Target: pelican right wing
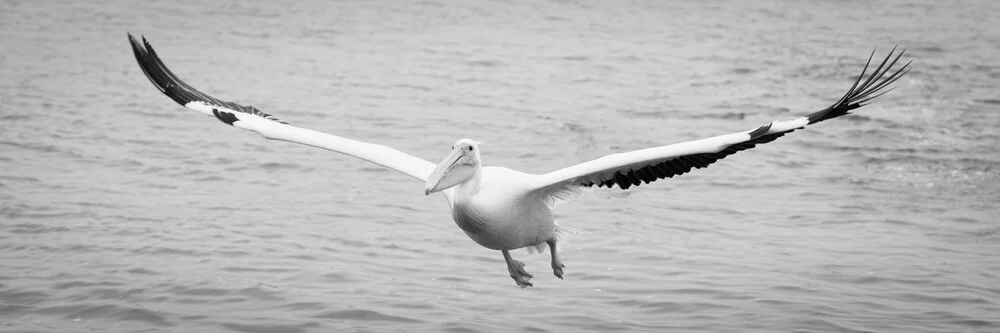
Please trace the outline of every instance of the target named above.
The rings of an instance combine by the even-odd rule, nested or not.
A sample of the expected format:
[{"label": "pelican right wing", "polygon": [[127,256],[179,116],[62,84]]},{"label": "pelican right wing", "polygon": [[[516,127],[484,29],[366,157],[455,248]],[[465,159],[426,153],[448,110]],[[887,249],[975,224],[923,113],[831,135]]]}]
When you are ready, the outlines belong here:
[{"label": "pelican right wing", "polygon": [[847,93],[829,107],[793,120],[772,122],[751,130],[681,143],[613,154],[538,176],[536,188],[544,193],[564,192],[569,187],[618,187],[623,189],[686,173],[695,168],[703,168],[730,155],[771,141],[812,124],[846,115],[892,89],[891,84],[907,73],[909,69],[909,62],[893,72],[892,68],[904,53],[895,54],[894,48],[877,68],[865,80],[865,76],[874,53],[870,57],[862,72]]},{"label": "pelican right wing", "polygon": [[256,132],[268,139],[287,141],[329,150],[358,158],[395,170],[424,182],[435,167],[432,163],[386,146],[362,142],[303,128],[293,126],[252,106],[246,106],[220,100],[203,93],[183,82],[167,68],[159,58],[148,41],[144,38],[141,44],[132,34],[127,34],[136,58],[146,76],[161,92],[186,108],[213,116],[223,122],[232,126]]}]

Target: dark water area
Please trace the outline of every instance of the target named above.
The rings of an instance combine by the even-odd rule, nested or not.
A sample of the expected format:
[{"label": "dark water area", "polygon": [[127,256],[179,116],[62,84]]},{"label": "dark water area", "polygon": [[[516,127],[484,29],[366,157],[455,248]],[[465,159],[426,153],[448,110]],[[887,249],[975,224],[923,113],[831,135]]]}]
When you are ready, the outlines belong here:
[{"label": "dark water area", "polygon": [[[875,1],[277,1],[255,4],[236,2],[0,2],[0,308],[0,332],[354,332],[637,331],[660,332],[1000,332],[1000,91],[1000,30],[993,28],[1000,9],[997,2]],[[563,248],[565,281],[548,274],[548,255],[513,254],[535,274],[535,288],[519,289],[510,279],[500,253],[480,247],[456,227],[441,196],[423,196],[423,184],[390,170],[318,149],[267,140],[182,108],[161,94],[144,78],[129,48],[125,32],[147,36],[170,68],[187,82],[216,97],[255,106],[299,126],[386,145],[437,163],[459,137],[482,140],[483,162],[539,174],[612,153],[748,130],[776,119],[788,120],[828,106],[847,90],[873,48],[877,58],[898,44],[915,63],[896,89],[853,115],[813,126],[685,175],[624,191],[600,189],[557,209],[559,223],[575,230]]]}]

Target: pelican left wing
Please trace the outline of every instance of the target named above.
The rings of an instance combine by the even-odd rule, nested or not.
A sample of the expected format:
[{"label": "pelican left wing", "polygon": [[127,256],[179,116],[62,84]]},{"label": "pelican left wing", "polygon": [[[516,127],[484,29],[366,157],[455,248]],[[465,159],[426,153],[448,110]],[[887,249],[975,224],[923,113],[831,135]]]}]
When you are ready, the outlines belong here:
[{"label": "pelican left wing", "polygon": [[424,182],[435,167],[432,163],[386,146],[357,141],[316,131],[293,126],[252,106],[223,101],[210,96],[195,89],[182,81],[165,66],[144,36],[141,44],[133,35],[127,34],[136,58],[145,75],[160,91],[178,103],[189,109],[213,116],[223,122],[232,126],[256,132],[268,139],[287,141],[329,150],[358,158],[395,170]]},{"label": "pelican left wing", "polygon": [[864,69],[848,92],[835,103],[824,109],[794,120],[773,122],[752,130],[682,143],[608,155],[597,159],[538,176],[537,188],[547,193],[565,191],[567,187],[594,186],[611,188],[616,185],[623,189],[686,173],[693,168],[704,168],[720,159],[763,143],[770,142],[793,131],[815,123],[845,115],[850,111],[865,105],[873,99],[891,90],[886,88],[909,71],[909,61],[897,70],[886,76],[902,55],[903,50],[894,56],[895,48],[865,80],[865,74],[874,54],[874,50]]}]

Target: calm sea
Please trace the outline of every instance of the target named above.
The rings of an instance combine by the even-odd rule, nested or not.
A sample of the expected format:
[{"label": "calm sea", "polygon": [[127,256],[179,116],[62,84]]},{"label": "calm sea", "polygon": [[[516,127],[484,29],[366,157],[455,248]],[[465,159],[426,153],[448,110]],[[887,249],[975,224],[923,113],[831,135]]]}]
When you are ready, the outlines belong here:
[{"label": "calm sea", "polygon": [[[727,332],[1000,332],[1000,37],[1000,2],[990,1],[385,1],[154,1],[5,1],[0,7],[0,332],[566,332],[570,331]],[[170,68],[187,82],[219,98],[251,104],[299,126],[387,145],[437,163],[460,137],[482,140],[484,164],[542,173],[611,153],[747,130],[776,119],[789,119],[823,108],[841,96],[875,47],[879,58],[895,45],[906,48],[914,69],[893,92],[852,116],[819,124],[689,174],[624,191],[601,189],[558,209],[559,222],[576,230],[563,248],[566,280],[552,277],[547,255],[515,254],[535,276],[535,288],[519,289],[509,277],[500,253],[477,246],[455,226],[442,196],[423,196],[423,184],[395,172],[326,151],[265,139],[187,110],[160,94],[141,73],[128,46],[126,31],[147,36]]]}]

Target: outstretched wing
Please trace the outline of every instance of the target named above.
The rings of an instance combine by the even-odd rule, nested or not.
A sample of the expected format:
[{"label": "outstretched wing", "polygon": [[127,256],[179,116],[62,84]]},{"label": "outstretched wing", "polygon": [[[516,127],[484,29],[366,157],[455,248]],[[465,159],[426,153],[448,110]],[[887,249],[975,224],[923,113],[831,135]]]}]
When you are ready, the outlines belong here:
[{"label": "outstretched wing", "polygon": [[686,173],[695,168],[703,168],[730,155],[774,140],[796,130],[815,123],[845,115],[850,111],[865,105],[875,98],[891,90],[890,85],[908,72],[910,61],[887,76],[905,51],[895,54],[895,47],[876,69],[865,80],[865,75],[874,55],[874,50],[861,74],[846,94],[835,103],[824,109],[794,120],[773,122],[752,130],[682,143],[608,155],[597,159],[538,176],[537,189],[554,194],[565,192],[567,188],[583,186],[616,187],[623,189]]},{"label": "outstretched wing", "polygon": [[189,109],[213,116],[223,122],[232,126],[256,132],[268,139],[287,141],[325,149],[362,159],[403,173],[424,182],[435,166],[432,163],[386,146],[358,141],[303,128],[293,126],[252,106],[223,101],[201,92],[182,81],[164,65],[148,41],[144,37],[141,44],[133,35],[127,34],[138,63],[149,80],[163,93],[178,103]]}]

